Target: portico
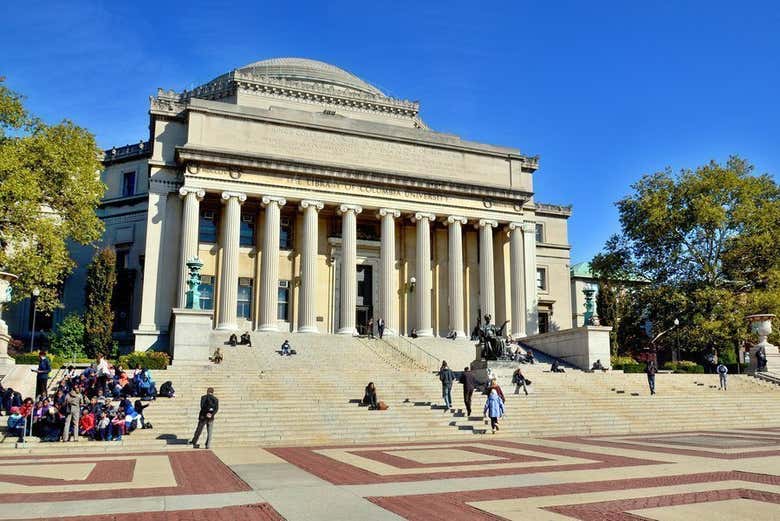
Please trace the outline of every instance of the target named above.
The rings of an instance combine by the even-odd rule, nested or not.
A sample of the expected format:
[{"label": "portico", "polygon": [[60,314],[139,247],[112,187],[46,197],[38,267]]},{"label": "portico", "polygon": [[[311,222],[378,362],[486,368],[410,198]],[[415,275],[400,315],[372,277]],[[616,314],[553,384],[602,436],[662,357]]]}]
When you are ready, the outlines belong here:
[{"label": "portico", "polygon": [[[363,331],[368,318],[384,318],[387,335],[445,336],[451,332],[465,339],[481,315],[490,314],[496,322],[510,321],[510,331],[517,336],[537,333],[539,292],[554,306],[568,306],[568,277],[561,292],[552,282],[559,273],[568,276],[567,209],[534,202],[531,177],[539,161],[512,148],[475,143],[432,131],[420,120],[418,103],[389,98],[365,82],[337,68],[308,60],[295,60],[296,74],[308,69],[317,79],[302,81],[287,78],[288,59],[253,64],[187,93],[160,92],[150,101],[156,141],[149,163],[150,203],[147,218],[142,319],[136,335],[136,349],[144,349],[165,337],[170,308],[182,305],[185,288],[181,259],[197,255],[204,261],[201,307],[214,310],[213,329],[227,331],[281,331],[354,335]],[[301,100],[303,91],[320,100],[313,105]],[[544,258],[543,288],[536,261]],[[273,86],[285,85],[288,91],[275,92]],[[562,322],[570,313],[560,312]]]}]

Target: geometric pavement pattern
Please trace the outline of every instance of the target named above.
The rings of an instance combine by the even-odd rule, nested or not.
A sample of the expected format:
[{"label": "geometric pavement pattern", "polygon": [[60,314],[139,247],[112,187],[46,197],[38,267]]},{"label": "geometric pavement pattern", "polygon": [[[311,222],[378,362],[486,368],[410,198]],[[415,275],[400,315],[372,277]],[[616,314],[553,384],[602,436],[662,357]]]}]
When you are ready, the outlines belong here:
[{"label": "geometric pavement pattern", "polygon": [[[764,428],[523,439],[486,435],[463,441],[239,449],[231,456],[218,451],[194,450],[136,453],[115,452],[77,455],[36,455],[0,457],[0,505],[0,519],[36,519],[96,521],[119,519],[131,521],[221,519],[242,521],[324,519],[448,521],[459,520],[641,520],[678,521],[696,519],[727,521],[746,519],[757,521],[780,520],[780,427]],[[78,498],[103,506],[102,499],[137,501],[164,497],[166,507],[132,508],[114,512],[96,510],[63,514],[59,509]],[[18,515],[23,505],[31,505],[24,515]]]}]

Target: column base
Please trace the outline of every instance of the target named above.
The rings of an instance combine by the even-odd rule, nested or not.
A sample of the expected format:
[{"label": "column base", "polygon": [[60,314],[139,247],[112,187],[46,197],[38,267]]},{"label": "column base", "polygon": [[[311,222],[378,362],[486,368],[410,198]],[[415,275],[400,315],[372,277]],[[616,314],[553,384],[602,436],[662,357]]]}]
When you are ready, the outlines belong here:
[{"label": "column base", "polygon": [[238,327],[236,323],[220,323],[222,324],[218,324],[215,330],[222,331],[237,331]]},{"label": "column base", "polygon": [[158,329],[153,325],[147,325],[141,324],[138,329],[134,330],[133,333],[135,337],[134,344],[134,352],[144,352],[150,350],[163,349],[161,348],[167,347],[167,332],[164,332]]},{"label": "column base", "polygon": [[432,327],[427,329],[425,329],[417,330],[417,336],[420,337],[433,337],[434,335]]},{"label": "column base", "polygon": [[338,330],[336,334],[341,335],[358,336],[358,332],[354,326],[350,326],[346,327],[343,327]]},{"label": "column base", "polygon": [[262,324],[255,330],[258,332],[279,332],[280,330],[277,324]]},{"label": "column base", "polygon": [[297,333],[303,333],[318,334],[319,332],[318,328],[315,326],[302,326],[297,329]]}]

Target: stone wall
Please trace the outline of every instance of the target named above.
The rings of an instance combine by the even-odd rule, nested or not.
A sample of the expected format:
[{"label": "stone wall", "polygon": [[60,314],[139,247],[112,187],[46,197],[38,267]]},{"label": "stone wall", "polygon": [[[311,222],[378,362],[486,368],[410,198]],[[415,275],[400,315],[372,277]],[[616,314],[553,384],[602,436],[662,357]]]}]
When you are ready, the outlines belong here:
[{"label": "stone wall", "polygon": [[597,326],[585,326],[576,328],[527,337],[521,340],[546,354],[563,359],[566,362],[580,369],[588,370],[596,360],[600,360],[604,367],[611,368],[609,333],[612,329],[611,327]]}]

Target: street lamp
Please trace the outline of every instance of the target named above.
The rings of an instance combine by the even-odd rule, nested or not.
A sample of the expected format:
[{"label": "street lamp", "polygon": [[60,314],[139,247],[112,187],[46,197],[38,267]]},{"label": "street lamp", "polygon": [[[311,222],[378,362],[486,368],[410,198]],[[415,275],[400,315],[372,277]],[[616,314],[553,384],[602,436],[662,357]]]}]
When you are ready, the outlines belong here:
[{"label": "street lamp", "polygon": [[[674,358],[674,362],[680,361],[679,360],[679,344],[678,342],[679,336],[675,329],[675,341]],[[680,322],[678,318],[675,318],[673,322],[676,329],[679,326]]]},{"label": "street lamp", "polygon": [[35,323],[37,312],[37,299],[40,295],[40,291],[37,287],[32,290],[32,302],[33,306],[32,323],[30,342],[30,352],[32,353],[34,348],[35,330]]}]

